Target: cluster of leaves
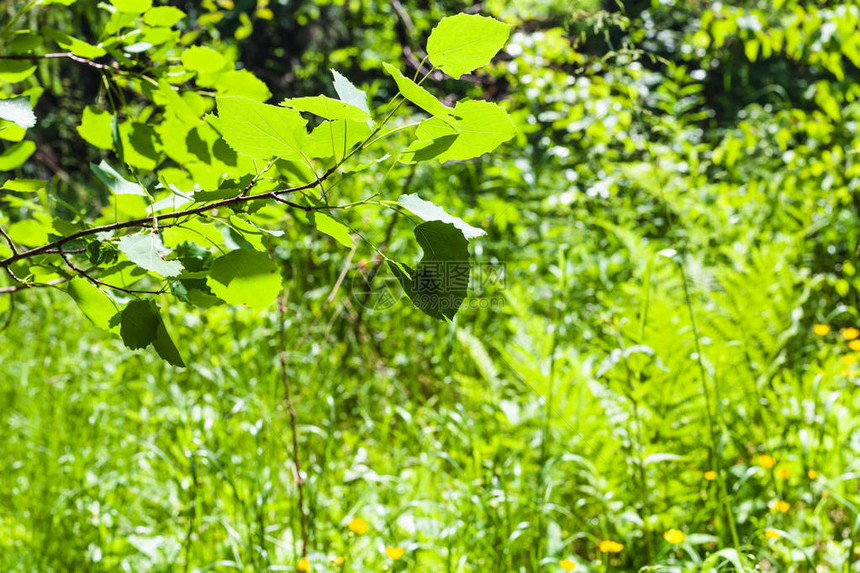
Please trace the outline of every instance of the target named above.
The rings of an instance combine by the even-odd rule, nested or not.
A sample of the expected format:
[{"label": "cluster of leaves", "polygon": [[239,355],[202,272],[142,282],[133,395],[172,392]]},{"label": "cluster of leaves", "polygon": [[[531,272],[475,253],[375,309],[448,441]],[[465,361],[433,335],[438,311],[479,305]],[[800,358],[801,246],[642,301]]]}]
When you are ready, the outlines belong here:
[{"label": "cluster of leaves", "polygon": [[[117,330],[129,348],[152,347],[173,365],[184,365],[155,304],[140,301],[137,296],[169,292],[184,301],[205,309],[215,304],[262,306],[271,305],[282,289],[281,273],[272,253],[287,210],[302,211],[314,229],[351,249],[362,232],[339,213],[367,205],[406,210],[423,220],[413,231],[424,255],[416,268],[390,259],[375,246],[416,306],[435,318],[452,319],[467,295],[469,268],[468,240],[484,234],[414,195],[387,202],[374,195],[349,203],[336,200],[335,186],[347,187],[350,175],[378,162],[464,161],[486,154],[514,136],[516,129],[504,109],[488,101],[461,99],[451,108],[420,85],[436,69],[455,79],[489,63],[509,37],[509,26],[491,18],[464,14],[444,18],[428,38],[426,59],[433,66],[421,81],[405,77],[394,64],[382,64],[398,88],[386,107],[372,111],[366,93],[333,69],[335,99],[324,95],[286,98],[277,105],[263,103],[272,96],[265,84],[218,51],[204,45],[193,45],[195,34],[174,29],[186,15],[173,6],[153,6],[149,0],[118,0],[100,7],[110,15],[96,42],[74,37],[48,27],[18,30],[13,24],[30,10],[51,10],[63,2],[33,2],[17,12],[3,33],[8,54],[0,62],[6,97],[0,106],[0,136],[14,142],[0,154],[0,170],[19,169],[37,149],[24,134],[38,122],[33,110],[42,90],[34,80],[39,62],[57,58],[99,70],[113,108],[109,111],[86,105],[77,132],[84,141],[107,152],[129,172],[124,176],[106,158],[90,169],[109,191],[104,205],[92,216],[93,205],[71,206],[52,193],[50,181],[10,177],[4,184],[0,265],[17,284],[6,290],[65,284],[85,315],[100,327]],[[430,117],[386,131],[387,123],[406,101]],[[378,142],[395,133],[414,126],[414,140],[402,150],[380,154]],[[122,308],[108,290],[131,296]],[[42,46],[53,43],[68,52],[46,53]]]}]

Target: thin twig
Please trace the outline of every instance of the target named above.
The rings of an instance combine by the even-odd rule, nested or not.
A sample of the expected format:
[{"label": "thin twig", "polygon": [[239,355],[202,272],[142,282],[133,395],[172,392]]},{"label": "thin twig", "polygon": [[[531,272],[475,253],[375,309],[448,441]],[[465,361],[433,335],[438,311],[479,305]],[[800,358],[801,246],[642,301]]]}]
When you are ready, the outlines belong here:
[{"label": "thin twig", "polygon": [[59,58],[68,59],[81,63],[100,70],[114,70],[111,66],[93,61],[76,55],[71,52],[62,52],[60,53],[53,53],[38,55],[6,55],[0,56],[0,59],[13,60],[27,60],[50,59],[55,59]]},{"label": "thin twig", "polygon": [[74,265],[68,258],[64,252],[60,252],[59,254],[70,268],[75,272],[95,284],[108,288],[130,294],[160,294],[164,291],[155,291],[145,290],[129,289],[110,284],[97,279],[89,274],[89,271],[86,271]]},{"label": "thin twig", "polygon": [[18,292],[32,288],[48,286],[55,286],[69,281],[65,278],[61,278],[59,279],[54,279],[45,283],[24,283],[20,286],[14,286],[0,287],[0,294],[9,294]]},{"label": "thin twig", "polygon": [[298,495],[298,505],[300,516],[300,523],[302,542],[302,557],[306,557],[308,546],[308,537],[307,516],[304,503],[304,479],[302,478],[298,442],[297,415],[292,400],[287,367],[286,334],[285,322],[286,316],[287,295],[285,291],[279,296],[278,305],[280,341],[279,348],[279,355],[282,381],[284,388],[284,398],[290,421],[292,441],[294,472],[294,479],[296,483]]}]

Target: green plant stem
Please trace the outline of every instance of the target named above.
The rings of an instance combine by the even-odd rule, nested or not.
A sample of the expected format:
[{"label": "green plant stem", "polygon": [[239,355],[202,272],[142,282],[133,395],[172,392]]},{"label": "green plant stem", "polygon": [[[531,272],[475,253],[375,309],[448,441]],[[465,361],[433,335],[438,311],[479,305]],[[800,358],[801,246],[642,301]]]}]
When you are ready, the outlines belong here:
[{"label": "green plant stem", "polygon": [[699,370],[711,443],[710,447],[713,467],[716,473],[718,485],[723,502],[721,503],[732,540],[733,546],[740,560],[744,560],[740,548],[740,544],[732,509],[728,501],[728,494],[725,477],[719,455],[718,440],[707,381],[707,377],[702,356],[699,334],[691,295],[689,290],[687,274],[682,260],[678,259],[677,263],[681,276],[686,304],[693,332],[697,363]]},{"label": "green plant stem", "polygon": [[301,474],[301,465],[298,441],[297,414],[292,399],[290,383],[288,373],[286,345],[286,313],[287,295],[284,291],[279,297],[278,305],[279,339],[279,359],[282,383],[284,388],[284,401],[287,408],[290,423],[294,472],[294,479],[296,484],[298,496],[298,506],[300,518],[300,525],[302,544],[301,557],[306,557],[308,549],[308,527],[304,499],[304,480]]}]

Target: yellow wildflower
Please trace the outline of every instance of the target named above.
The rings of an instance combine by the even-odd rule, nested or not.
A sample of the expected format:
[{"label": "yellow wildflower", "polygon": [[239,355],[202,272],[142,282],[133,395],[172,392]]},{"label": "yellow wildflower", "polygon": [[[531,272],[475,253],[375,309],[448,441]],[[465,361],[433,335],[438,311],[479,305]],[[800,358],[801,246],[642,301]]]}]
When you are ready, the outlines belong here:
[{"label": "yellow wildflower", "polygon": [[852,340],[860,336],[860,330],[854,327],[850,327],[842,330],[842,335],[845,340]]},{"label": "yellow wildflower", "polygon": [[849,348],[853,351],[860,351],[860,339],[856,339],[851,341],[848,343]]},{"label": "yellow wildflower", "polygon": [[823,324],[814,324],[813,329],[814,333],[819,336],[823,336],[827,335],[830,331],[830,326]]},{"label": "yellow wildflower", "polygon": [[567,559],[562,559],[559,563],[563,570],[568,572],[573,571],[576,566],[576,563],[572,561]]},{"label": "yellow wildflower", "polygon": [[773,504],[773,508],[777,511],[781,513],[787,513],[791,506],[788,502],[782,500],[778,500]]},{"label": "yellow wildflower", "polygon": [[717,475],[715,471],[711,470],[704,472],[704,479],[708,481],[713,481],[715,480]]},{"label": "yellow wildflower", "polygon": [[386,546],[385,550],[386,554],[389,558],[393,560],[397,560],[401,558],[405,553],[404,549],[400,547],[396,547]]},{"label": "yellow wildflower", "polygon": [[681,531],[676,529],[670,529],[664,533],[664,538],[668,543],[673,544],[678,544],[683,542],[685,538],[685,534]]},{"label": "yellow wildflower", "polygon": [[782,536],[781,535],[778,531],[777,531],[773,529],[767,529],[765,532],[766,537],[769,539],[776,539]]},{"label": "yellow wildflower", "polygon": [[817,471],[813,469],[810,469],[807,474],[809,479],[811,480],[815,480],[817,477]]},{"label": "yellow wildflower", "polygon": [[361,518],[355,518],[349,522],[348,527],[351,531],[359,535],[363,535],[365,533],[369,530],[369,524]]},{"label": "yellow wildflower", "polygon": [[855,355],[851,354],[845,354],[847,355],[843,355],[841,359],[843,363],[844,364],[849,366],[855,363],[857,359]]},{"label": "yellow wildflower", "polygon": [[623,550],[623,544],[610,540],[602,540],[599,545],[599,550],[604,553],[617,553]]},{"label": "yellow wildflower", "polygon": [[306,572],[310,571],[310,564],[309,560],[305,557],[302,557],[297,566],[297,570],[302,572]]},{"label": "yellow wildflower", "polygon": [[760,466],[766,469],[770,469],[774,467],[777,461],[772,457],[768,455],[758,455],[758,462]]},{"label": "yellow wildflower", "polygon": [[340,556],[338,556],[333,559],[333,563],[338,566],[342,566],[345,562],[344,557]]},{"label": "yellow wildflower", "polygon": [[790,474],[790,470],[786,467],[783,467],[779,469],[777,473],[780,478],[785,479],[789,478]]}]

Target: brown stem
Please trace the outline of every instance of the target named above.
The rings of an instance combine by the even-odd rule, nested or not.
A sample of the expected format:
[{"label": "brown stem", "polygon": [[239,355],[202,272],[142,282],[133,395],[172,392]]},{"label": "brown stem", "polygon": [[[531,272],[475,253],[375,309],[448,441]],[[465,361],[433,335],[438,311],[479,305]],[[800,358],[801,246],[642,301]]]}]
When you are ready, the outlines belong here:
[{"label": "brown stem", "polygon": [[7,268],[12,264],[20,260],[57,250],[63,245],[69,242],[98,233],[136,227],[149,227],[158,222],[196,215],[223,207],[235,205],[255,200],[276,200],[306,211],[329,208],[331,207],[308,207],[281,200],[280,196],[286,194],[308,189],[315,187],[325,180],[335,171],[336,167],[332,167],[321,176],[313,182],[295,187],[268,192],[255,195],[240,195],[211,203],[195,208],[163,214],[152,217],[143,218],[103,225],[82,230],[44,245],[16,254],[0,261],[0,267]]},{"label": "brown stem", "polygon": [[280,340],[279,355],[282,381],[284,388],[284,398],[290,420],[292,440],[294,478],[297,486],[302,544],[302,557],[306,557],[308,546],[308,537],[307,516],[304,503],[304,480],[301,475],[301,469],[298,442],[297,417],[291,396],[290,385],[287,368],[286,335],[285,322],[287,298],[286,292],[279,295],[278,306]]}]

